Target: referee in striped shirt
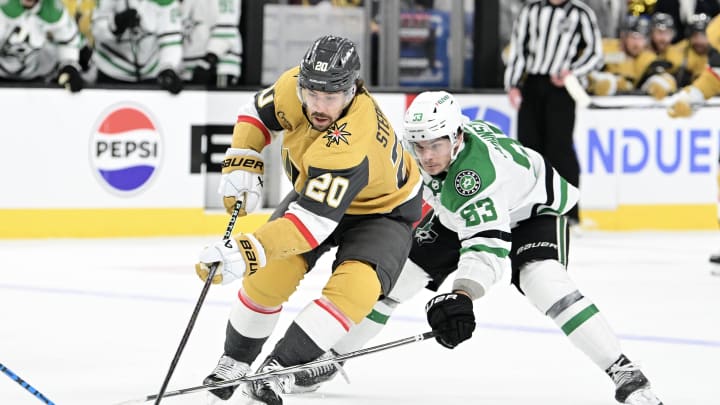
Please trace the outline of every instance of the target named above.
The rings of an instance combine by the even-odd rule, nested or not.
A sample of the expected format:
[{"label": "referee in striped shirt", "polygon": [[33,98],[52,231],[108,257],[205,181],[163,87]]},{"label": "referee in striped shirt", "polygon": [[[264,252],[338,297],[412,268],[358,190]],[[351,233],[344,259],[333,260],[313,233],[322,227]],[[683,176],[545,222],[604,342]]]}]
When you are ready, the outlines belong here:
[{"label": "referee in striped shirt", "polygon": [[[524,145],[541,153],[566,180],[575,186],[579,186],[579,165],[573,144],[573,133],[575,118],[575,103],[563,86],[565,77],[572,74],[581,77],[602,65],[602,41],[595,15],[590,7],[578,0],[532,0],[525,4],[515,21],[510,42],[509,55],[504,77],[504,85],[513,108],[518,109],[518,140]],[[579,222],[578,209],[577,205],[569,214],[570,224]]]}]

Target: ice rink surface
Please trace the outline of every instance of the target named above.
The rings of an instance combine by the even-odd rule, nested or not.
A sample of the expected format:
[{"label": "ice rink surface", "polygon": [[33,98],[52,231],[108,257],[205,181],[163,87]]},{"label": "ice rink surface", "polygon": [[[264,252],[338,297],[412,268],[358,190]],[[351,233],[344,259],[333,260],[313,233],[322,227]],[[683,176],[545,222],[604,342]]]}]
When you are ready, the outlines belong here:
[{"label": "ice rink surface", "polygon": [[[153,238],[137,239],[0,241],[0,361],[56,404],[108,405],[157,393],[203,286],[192,270],[198,251],[214,238]],[[476,304],[477,327],[473,339],[450,351],[431,341],[418,342],[349,361],[346,366],[352,385],[338,378],[313,395],[285,397],[285,404],[418,405],[454,404],[543,405],[614,405],[612,383],[511,286],[500,286]],[[654,232],[620,233],[588,232],[571,242],[570,271],[582,292],[596,303],[620,337],[626,355],[641,364],[665,405],[720,405],[720,276],[711,276],[707,256],[720,247],[720,232]],[[212,287],[169,386],[170,390],[198,385],[216,363],[222,349],[226,319],[240,283]],[[426,332],[423,305],[434,293],[426,291],[399,308],[384,331],[370,344],[377,344]],[[317,297],[329,274],[328,257],[308,275],[284,309],[282,319],[261,357],[270,349],[291,320],[309,300]],[[5,375],[0,375],[0,405],[38,404],[42,403]],[[163,399],[162,404],[204,404],[205,393]]]}]

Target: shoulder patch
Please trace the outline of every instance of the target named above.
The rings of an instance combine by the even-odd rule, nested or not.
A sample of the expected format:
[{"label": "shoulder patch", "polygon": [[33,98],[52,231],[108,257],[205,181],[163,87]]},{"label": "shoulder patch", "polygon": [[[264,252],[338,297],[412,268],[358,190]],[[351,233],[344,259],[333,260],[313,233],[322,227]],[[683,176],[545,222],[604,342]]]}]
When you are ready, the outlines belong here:
[{"label": "shoulder patch", "polygon": [[337,122],[334,122],[331,127],[327,129],[325,135],[324,133],[323,138],[327,141],[325,146],[329,147],[334,144],[335,145],[339,145],[341,141],[348,145],[349,145],[349,138],[352,134],[346,130],[347,123],[343,123],[339,126]]},{"label": "shoulder patch", "polygon": [[60,20],[62,16],[64,8],[63,4],[58,0],[41,0],[41,6],[39,12],[39,17],[46,22],[50,23],[54,23]]},{"label": "shoulder patch", "polygon": [[465,197],[473,195],[477,193],[481,189],[482,183],[480,176],[474,170],[466,169],[457,173],[454,179],[454,183],[455,189],[460,195]]},{"label": "shoulder patch", "polygon": [[21,4],[19,0],[6,0],[0,7],[5,15],[10,18],[16,18],[20,16],[24,11],[24,9]]}]

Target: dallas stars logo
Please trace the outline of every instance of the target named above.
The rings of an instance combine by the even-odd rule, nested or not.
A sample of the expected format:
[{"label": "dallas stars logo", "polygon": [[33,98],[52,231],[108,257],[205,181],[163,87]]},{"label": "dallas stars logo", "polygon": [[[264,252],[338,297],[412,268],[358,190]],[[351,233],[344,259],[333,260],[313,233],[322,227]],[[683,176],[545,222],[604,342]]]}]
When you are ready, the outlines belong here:
[{"label": "dallas stars logo", "polygon": [[414,236],[418,244],[418,245],[422,245],[426,243],[434,243],[439,235],[432,229],[433,224],[432,220],[420,227],[416,228]]},{"label": "dallas stars logo", "polygon": [[463,170],[457,174],[454,182],[456,191],[463,196],[468,196],[472,195],[476,193],[480,190],[481,186],[481,181],[480,177],[477,173],[472,170]]},{"label": "dallas stars logo", "polygon": [[334,144],[339,145],[341,141],[349,145],[347,137],[351,136],[351,133],[344,130],[347,124],[348,123],[344,123],[338,127],[337,123],[333,123],[333,124],[327,131],[323,138],[327,140],[326,147],[330,147],[330,145]]}]

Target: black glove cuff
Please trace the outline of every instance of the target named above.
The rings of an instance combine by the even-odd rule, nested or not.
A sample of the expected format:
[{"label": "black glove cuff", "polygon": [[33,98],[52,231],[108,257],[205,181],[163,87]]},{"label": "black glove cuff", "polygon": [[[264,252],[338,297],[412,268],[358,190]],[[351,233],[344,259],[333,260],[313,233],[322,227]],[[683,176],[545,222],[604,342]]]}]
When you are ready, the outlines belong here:
[{"label": "black glove cuff", "polygon": [[157,79],[158,83],[161,88],[166,90],[173,94],[177,94],[181,92],[183,88],[183,84],[182,81],[175,71],[171,69],[166,69],[158,73]]},{"label": "black glove cuff", "polygon": [[66,88],[74,93],[80,91],[83,87],[84,83],[82,77],[79,72],[74,66],[70,65],[65,65],[59,70],[58,75],[58,84]]}]

